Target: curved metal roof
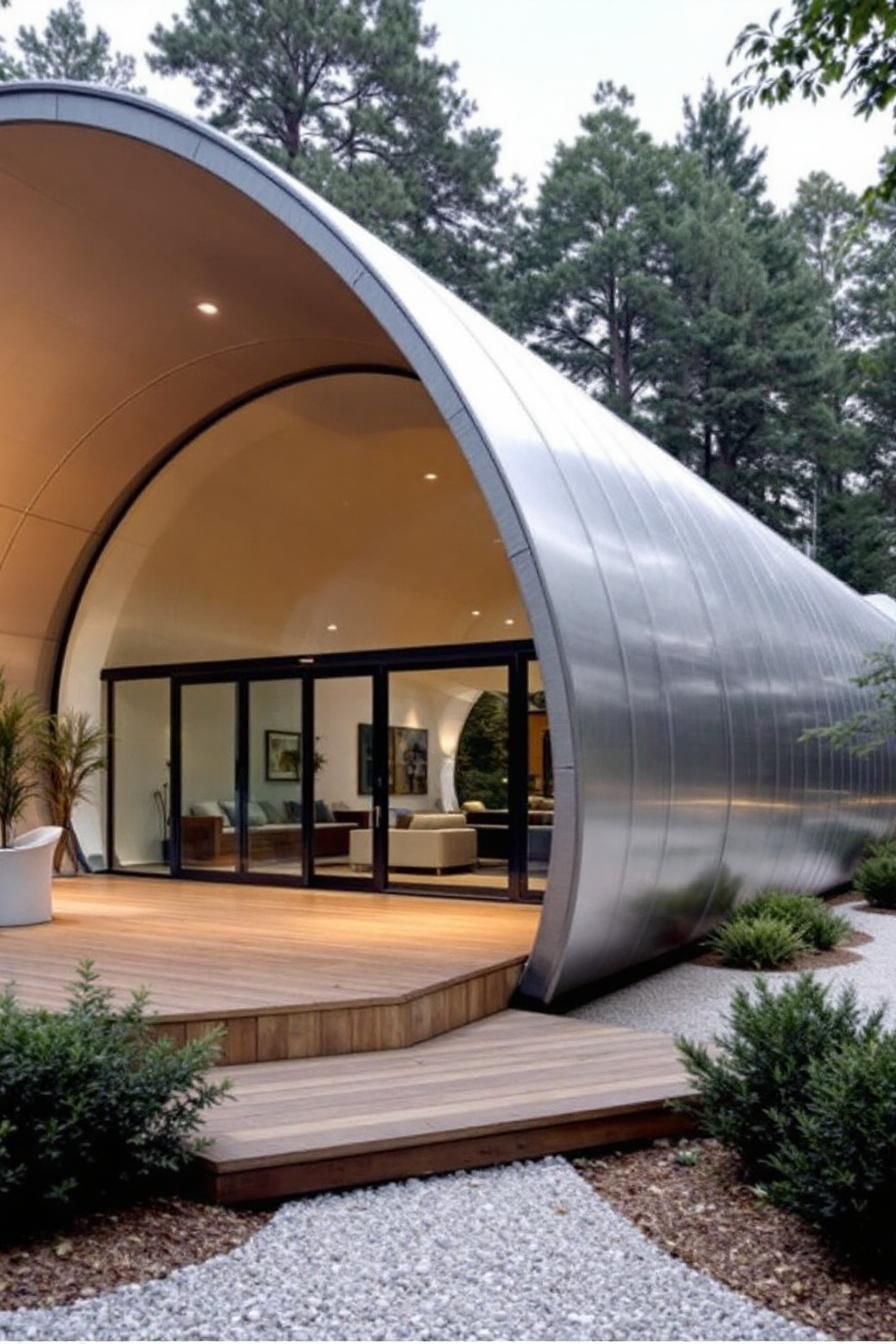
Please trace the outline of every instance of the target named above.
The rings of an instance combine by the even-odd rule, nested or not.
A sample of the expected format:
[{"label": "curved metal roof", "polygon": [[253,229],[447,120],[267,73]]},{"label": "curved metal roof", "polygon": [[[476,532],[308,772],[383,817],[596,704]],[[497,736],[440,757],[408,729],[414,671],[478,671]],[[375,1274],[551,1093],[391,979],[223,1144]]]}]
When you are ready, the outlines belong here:
[{"label": "curved metal roof", "polygon": [[[351,319],[372,349],[379,330],[389,337],[384,355],[416,371],[458,441],[488,501],[523,593],[541,662],[551,721],[556,793],[553,851],[543,918],[522,988],[542,1000],[655,956],[703,931],[738,897],[772,883],[817,892],[844,880],[865,840],[894,824],[894,750],[860,758],[797,740],[804,729],[846,715],[864,701],[851,682],[865,651],[891,637],[892,625],[868,604],[371,235],[270,164],[205,127],[139,98],[80,86],[29,85],[0,88],[0,168],[8,129],[23,126],[78,127],[95,135],[124,137],[227,185],[278,221],[294,240],[297,274],[314,253],[358,301]],[[109,182],[110,191],[140,191],[137,180]],[[52,620],[65,602],[67,578],[59,580]],[[135,489],[150,457],[129,467]],[[92,531],[78,556],[97,545]]]}]

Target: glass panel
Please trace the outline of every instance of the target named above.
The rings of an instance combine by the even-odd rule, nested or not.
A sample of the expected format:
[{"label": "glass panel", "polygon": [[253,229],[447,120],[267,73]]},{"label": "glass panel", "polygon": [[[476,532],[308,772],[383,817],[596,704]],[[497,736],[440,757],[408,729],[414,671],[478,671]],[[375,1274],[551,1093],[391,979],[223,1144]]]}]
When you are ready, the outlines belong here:
[{"label": "glass panel", "polygon": [[183,868],[235,872],[239,863],[235,776],[236,750],[236,684],[232,682],[184,684],[181,694],[181,861]]},{"label": "glass panel", "polygon": [[528,734],[528,820],[527,839],[528,861],[528,890],[530,895],[540,895],[545,890],[551,850],[554,794],[550,728],[539,664],[533,661],[529,666]]},{"label": "glass panel", "polygon": [[316,872],[326,877],[371,877],[373,857],[371,828],[373,775],[372,735],[373,682],[370,676],[315,679],[315,780],[314,859]]},{"label": "glass panel", "polygon": [[115,733],[112,748],[114,760],[113,818],[114,824],[112,867],[144,872],[163,873],[169,871],[169,838],[170,682],[160,678],[148,680],[121,680],[114,684]]},{"label": "glass panel", "polygon": [[295,678],[252,681],[249,686],[249,788],[247,817],[248,831],[248,863],[250,871],[301,876],[303,870],[301,792],[302,728],[301,681]]},{"label": "glass panel", "polygon": [[508,808],[508,711],[506,666],[466,669],[416,670],[389,674],[389,880],[394,884],[420,886],[452,886],[477,891],[508,890],[510,823]]}]

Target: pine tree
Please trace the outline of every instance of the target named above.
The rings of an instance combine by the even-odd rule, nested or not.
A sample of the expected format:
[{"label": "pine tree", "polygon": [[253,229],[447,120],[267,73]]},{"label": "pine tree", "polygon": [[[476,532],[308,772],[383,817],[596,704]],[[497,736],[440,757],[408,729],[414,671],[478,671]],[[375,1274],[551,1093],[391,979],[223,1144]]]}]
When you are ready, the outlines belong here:
[{"label": "pine tree", "polygon": [[31,80],[64,79],[141,92],[135,85],[136,62],[132,56],[113,51],[108,33],[100,27],[88,32],[82,5],[77,0],[67,0],[63,6],[50,11],[42,33],[33,26],[20,26],[16,39],[17,55],[11,55],[0,46],[0,80]]},{"label": "pine tree", "polygon": [[655,279],[668,154],[656,146],[632,113],[633,98],[626,89],[602,82],[595,93],[593,110],[581,119],[581,133],[571,145],[560,145],[543,181],[536,207],[529,215],[527,236],[520,250],[516,284],[515,323],[541,354],[620,414],[633,419],[652,375],[652,323],[659,298]]},{"label": "pine tree", "polygon": [[766,213],[757,227],[754,200],[744,200],[728,183],[726,174],[706,175],[700,156],[681,150],[673,176],[664,241],[667,300],[658,326],[652,414],[656,441],[719,488],[779,530],[799,540],[809,521],[807,490],[811,481],[811,456],[817,441],[831,432],[822,395],[828,363],[818,289],[788,228]]},{"label": "pine tree", "polygon": [[713,81],[708,78],[696,108],[689,97],[684,97],[684,129],[678,140],[679,146],[697,155],[706,176],[711,179],[721,179],[740,197],[756,208],[763,203],[766,187],[761,171],[767,150],[748,145],[748,131],[742,120],[734,114],[730,98],[717,90]]},{"label": "pine tree", "polygon": [[150,67],[164,75],[187,75],[196,86],[198,107],[215,127],[230,132],[316,190],[472,302],[491,309],[498,302],[502,275],[512,241],[520,184],[506,187],[498,177],[499,132],[471,125],[475,106],[457,82],[456,68],[433,55],[437,32],[422,22],[421,0],[188,0],[183,15],[153,30]]}]

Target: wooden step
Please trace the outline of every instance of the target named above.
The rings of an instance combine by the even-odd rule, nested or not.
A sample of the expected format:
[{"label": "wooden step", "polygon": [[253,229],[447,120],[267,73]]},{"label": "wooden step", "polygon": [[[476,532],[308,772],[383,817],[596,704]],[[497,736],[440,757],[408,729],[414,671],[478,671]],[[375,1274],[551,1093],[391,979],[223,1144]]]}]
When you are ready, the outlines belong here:
[{"label": "wooden step", "polygon": [[234,1080],[234,1095],[208,1116],[205,1133],[214,1142],[198,1165],[204,1195],[220,1203],[265,1199],[496,1163],[626,1141],[685,1133],[691,1122],[668,1105],[689,1095],[689,1086],[671,1037],[510,1009],[404,1050],[250,1065],[218,1071]]}]

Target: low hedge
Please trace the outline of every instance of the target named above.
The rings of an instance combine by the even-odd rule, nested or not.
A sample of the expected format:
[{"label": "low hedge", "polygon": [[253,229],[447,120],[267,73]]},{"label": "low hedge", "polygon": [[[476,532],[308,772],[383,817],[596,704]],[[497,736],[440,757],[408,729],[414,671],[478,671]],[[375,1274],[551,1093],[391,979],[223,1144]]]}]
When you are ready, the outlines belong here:
[{"label": "low hedge", "polygon": [[896,1273],[892,1212],[896,1198],[896,1034],[885,1028],[883,1012],[862,1010],[851,986],[835,994],[808,973],[774,993],[765,979],[757,976],[751,992],[741,987],[733,997],[726,1031],[716,1037],[713,1048],[681,1038],[677,1046],[698,1097],[693,1108],[703,1132],[731,1147],[741,1159],[743,1178],[763,1189],[769,1198],[813,1224],[843,1250],[889,1277]]},{"label": "low hedge", "polygon": [[724,964],[732,967],[759,970],[777,969],[789,965],[803,952],[831,950],[841,944],[853,930],[848,920],[829,911],[823,901],[815,896],[773,889],[763,892],[738,908],[709,938],[709,946],[719,954]]},{"label": "low hedge", "polygon": [[896,842],[887,842],[874,848],[863,861],[856,872],[855,887],[865,898],[870,906],[887,909],[896,909]]},{"label": "low hedge", "polygon": [[752,917],[738,912],[710,935],[709,944],[727,966],[759,970],[776,968],[790,964],[798,955],[809,950],[809,945],[798,930],[786,920],[776,915],[760,913]]},{"label": "low hedge", "polygon": [[795,930],[809,947],[817,951],[826,951],[838,946],[854,931],[848,920],[831,912],[820,898],[809,894],[799,894],[776,889],[771,889],[759,894],[737,911],[737,916],[744,919],[755,919],[761,916],[773,916],[784,920]]},{"label": "low hedge", "polygon": [[135,993],[121,1009],[114,1006],[110,989],[102,987],[91,962],[80,963],[65,1011],[24,1008],[10,990],[0,996],[0,1227],[19,1236],[23,1228],[48,1224],[126,1197],[168,1189],[203,1144],[198,1135],[204,1110],[222,1100],[228,1084],[211,1083],[204,1076],[220,1050],[215,1033],[181,1046],[153,1035],[146,993]]}]

